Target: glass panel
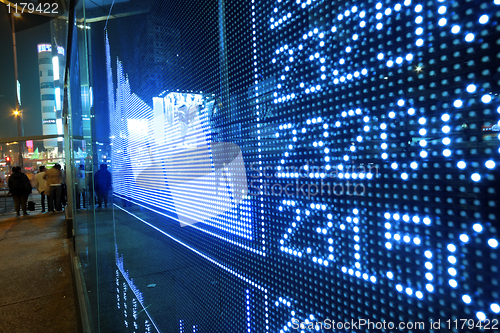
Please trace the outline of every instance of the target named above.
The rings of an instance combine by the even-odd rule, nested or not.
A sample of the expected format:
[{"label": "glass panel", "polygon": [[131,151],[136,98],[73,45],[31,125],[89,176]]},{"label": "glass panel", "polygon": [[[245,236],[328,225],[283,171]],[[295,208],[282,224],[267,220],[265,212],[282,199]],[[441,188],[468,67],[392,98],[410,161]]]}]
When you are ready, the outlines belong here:
[{"label": "glass panel", "polygon": [[[90,201],[100,207],[88,210],[87,223],[82,225],[79,254],[85,266],[93,328],[103,332],[275,332],[331,330],[334,319],[339,330],[372,331],[389,322],[395,325],[418,322],[419,329],[436,329],[440,325],[458,333],[460,329],[449,318],[493,319],[500,311],[497,267],[499,252],[498,199],[499,110],[495,28],[500,12],[497,2],[405,2],[286,1],[133,1],[86,5],[78,37],[81,75],[79,97],[82,114],[73,125],[73,133],[82,133],[86,146],[85,171],[94,177],[88,188]],[[84,134],[86,109],[89,114],[91,135]]]}]

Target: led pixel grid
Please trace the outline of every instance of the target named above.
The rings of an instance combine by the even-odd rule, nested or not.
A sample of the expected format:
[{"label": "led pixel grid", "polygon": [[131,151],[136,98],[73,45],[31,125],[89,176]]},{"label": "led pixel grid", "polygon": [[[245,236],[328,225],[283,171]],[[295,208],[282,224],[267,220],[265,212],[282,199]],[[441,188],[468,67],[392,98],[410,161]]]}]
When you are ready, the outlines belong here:
[{"label": "led pixel grid", "polygon": [[[188,128],[199,128],[200,139],[182,145],[163,117],[159,122],[153,97],[165,100],[170,92],[132,90],[138,77],[127,76],[127,63],[108,58],[109,90],[113,92],[110,108],[114,189],[115,197],[123,201],[115,210],[138,221],[221,274],[220,284],[232,286],[221,294],[235,309],[224,313],[231,326],[222,325],[199,303],[191,309],[197,321],[175,314],[176,332],[209,332],[216,326],[219,332],[304,332],[329,330],[307,328],[310,323],[341,322],[423,322],[427,332],[438,319],[443,330],[458,332],[500,327],[499,263],[498,182],[500,108],[499,31],[500,1],[347,1],[279,0],[259,2],[252,1],[224,3],[225,21],[215,40],[224,41],[206,60],[207,66],[217,67],[223,79],[194,82],[188,94],[201,105]],[[204,200],[194,200],[192,188],[171,188],[166,162],[138,182],[138,176],[151,165],[140,164],[159,155],[172,160],[171,147],[207,147],[207,156],[211,155],[211,142],[230,143],[238,147],[245,169],[246,185],[234,180],[239,168],[230,166],[222,176],[225,191],[216,193],[201,185]],[[117,255],[121,274],[136,264],[120,252],[123,245],[117,237]],[[195,219],[197,209],[199,220],[183,229],[180,205]],[[161,314],[149,309],[148,328],[164,331],[154,320]],[[470,319],[477,326],[462,328],[453,320]],[[163,145],[154,144],[158,133],[169,138]],[[208,269],[192,279],[203,279],[214,273]],[[224,148],[225,156],[236,157],[229,146]],[[210,102],[218,111],[202,112]],[[231,195],[246,188],[238,201]],[[203,213],[211,201],[213,215]],[[156,302],[155,296],[143,296],[148,303]],[[355,332],[374,332],[367,325]],[[393,332],[392,327],[375,328],[382,332]],[[187,17],[178,27],[194,23]],[[221,28],[220,21],[211,16],[211,22]],[[114,42],[111,35],[108,45],[112,51]],[[402,331],[415,332],[419,329],[410,327]],[[171,104],[180,111],[183,103]],[[145,186],[159,179],[154,188]]]}]

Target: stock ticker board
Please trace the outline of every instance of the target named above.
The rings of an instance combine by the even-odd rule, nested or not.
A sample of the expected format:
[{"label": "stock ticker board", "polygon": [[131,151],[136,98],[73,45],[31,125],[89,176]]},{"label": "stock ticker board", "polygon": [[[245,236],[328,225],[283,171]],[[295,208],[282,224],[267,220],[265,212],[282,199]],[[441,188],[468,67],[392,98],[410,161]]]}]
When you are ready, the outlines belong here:
[{"label": "stock ticker board", "polygon": [[[224,37],[227,41],[227,84],[243,86],[226,115],[220,91],[160,92],[151,100],[142,100],[139,93],[132,90],[122,63],[108,56],[109,91],[117,91],[111,110],[115,195],[159,214],[163,219],[142,220],[163,235],[175,241],[197,258],[241,284],[242,288],[229,289],[222,296],[242,311],[228,317],[235,329],[220,328],[220,332],[315,332],[319,331],[394,332],[401,323],[400,331],[459,332],[499,329],[500,296],[499,277],[498,167],[500,148],[499,1],[411,1],[256,1],[226,3]],[[204,332],[203,315],[194,326],[179,318],[178,332]],[[196,231],[196,241],[185,235]],[[125,257],[119,267],[127,266]]]}]

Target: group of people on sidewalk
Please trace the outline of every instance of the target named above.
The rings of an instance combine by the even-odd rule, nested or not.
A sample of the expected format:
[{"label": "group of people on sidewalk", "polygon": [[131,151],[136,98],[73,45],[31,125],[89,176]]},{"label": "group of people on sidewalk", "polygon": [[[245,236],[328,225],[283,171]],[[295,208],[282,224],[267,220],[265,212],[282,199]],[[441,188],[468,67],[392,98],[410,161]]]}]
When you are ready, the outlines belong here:
[{"label": "group of people on sidewalk", "polygon": [[[35,186],[41,197],[42,214],[45,212],[45,202],[46,196],[48,203],[48,212],[61,212],[65,203],[66,194],[64,190],[63,173],[59,164],[55,164],[52,168],[46,170],[45,166],[39,166],[39,172],[35,177]],[[21,208],[24,215],[30,215],[27,211],[27,201],[32,191],[32,187],[29,179],[25,174],[21,172],[21,168],[16,166],[12,168],[12,173],[9,178],[8,182],[9,190],[14,201],[15,208],[18,218],[20,215]],[[111,174],[107,169],[107,165],[102,164],[99,171],[94,175],[94,187],[97,197],[98,207],[107,206],[108,200],[108,194],[111,188],[112,179]],[[78,210],[82,201],[85,209],[87,184],[85,180],[85,169],[82,164],[76,175],[76,201]],[[84,200],[79,200],[81,196]]]}]

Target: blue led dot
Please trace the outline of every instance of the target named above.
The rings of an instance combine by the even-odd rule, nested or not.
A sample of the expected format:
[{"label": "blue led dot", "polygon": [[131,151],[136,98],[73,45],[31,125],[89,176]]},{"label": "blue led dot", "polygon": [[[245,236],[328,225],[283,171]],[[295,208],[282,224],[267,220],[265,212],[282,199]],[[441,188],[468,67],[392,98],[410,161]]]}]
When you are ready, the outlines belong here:
[{"label": "blue led dot", "polygon": [[481,180],[481,176],[477,173],[474,173],[471,175],[471,179],[475,182],[477,182]]},{"label": "blue led dot", "polygon": [[447,22],[447,19],[445,18],[441,18],[440,20],[439,18],[438,25],[442,27],[443,26],[445,26]]},{"label": "blue led dot", "polygon": [[423,293],[421,291],[417,291],[415,294],[417,298],[422,299],[423,297]]},{"label": "blue led dot", "polygon": [[423,22],[423,17],[421,16],[417,16],[415,20],[416,23],[419,24]]},{"label": "blue led dot", "polygon": [[474,35],[475,34],[469,33],[465,36],[465,41],[467,42],[471,42],[473,41],[475,37]]},{"label": "blue led dot", "polygon": [[489,20],[489,16],[487,15],[482,15],[481,17],[480,15],[479,22],[481,24],[486,24]]},{"label": "blue led dot", "polygon": [[426,216],[423,220],[424,224],[429,225],[431,224],[431,220],[427,217]]},{"label": "blue led dot", "polygon": [[481,101],[486,104],[490,103],[492,99],[491,95],[487,94],[486,94],[481,97]]},{"label": "blue led dot", "polygon": [[426,122],[426,118],[424,117],[420,117],[418,121],[420,125],[424,125]]},{"label": "blue led dot", "polygon": [[465,243],[469,241],[469,237],[465,234],[461,234],[459,237],[460,240]]},{"label": "blue led dot", "polygon": [[429,292],[433,292],[434,290],[434,288],[432,284],[426,284],[426,288]]},{"label": "blue led dot", "polygon": [[466,167],[466,163],[464,161],[460,161],[457,163],[457,167],[460,169],[465,169]]},{"label": "blue led dot", "polygon": [[411,54],[407,54],[405,58],[407,61],[411,61],[413,59],[413,55]]},{"label": "blue led dot", "polygon": [[458,108],[462,107],[463,103],[461,100],[455,100],[453,103],[453,105],[457,108]]},{"label": "blue led dot", "polygon": [[420,27],[416,29],[415,34],[417,35],[421,35],[423,32],[423,28]]},{"label": "blue led dot", "polygon": [[463,295],[462,298],[463,302],[467,304],[470,304],[472,300],[470,296],[468,295]]},{"label": "blue led dot", "polygon": [[489,169],[491,169],[495,168],[496,164],[493,160],[489,160],[485,162],[485,166]]},{"label": "blue led dot", "polygon": [[452,256],[448,256],[448,260],[451,264],[455,264],[457,261],[456,257]]},{"label": "blue led dot", "polygon": [[488,240],[488,245],[493,248],[497,248],[499,244],[499,242],[495,239],[492,238]]},{"label": "blue led dot", "polygon": [[433,274],[429,272],[425,274],[426,279],[430,281],[434,280],[433,279]]},{"label": "blue led dot", "polygon": [[412,162],[410,165],[411,168],[413,169],[417,169],[418,167],[418,163],[416,162]]},{"label": "blue led dot", "polygon": [[[427,145],[427,141],[424,139],[419,141],[419,145],[422,147],[426,147]],[[425,129],[421,129],[420,131],[419,129],[419,134],[423,136],[426,135],[427,131]]]},{"label": "blue led dot", "polygon": [[408,287],[408,288],[405,289],[405,290],[408,295],[412,295],[413,294],[413,290],[412,289]]},{"label": "blue led dot", "polygon": [[481,224],[477,223],[473,225],[473,230],[479,233],[482,232],[483,228]]},{"label": "blue led dot", "polygon": [[444,151],[443,149],[443,154],[445,157],[449,157],[451,154],[451,150],[449,149],[445,149]]},{"label": "blue led dot", "polygon": [[490,307],[493,312],[498,314],[499,312],[500,314],[500,308],[499,304],[495,303],[494,303],[490,305]]},{"label": "blue led dot", "polygon": [[431,262],[426,262],[425,265],[426,268],[430,270],[434,267],[433,266]]},{"label": "blue led dot", "polygon": [[394,276],[392,272],[387,272],[386,274],[389,279],[393,279]]},{"label": "blue led dot", "polygon": [[486,315],[482,312],[480,311],[476,313],[476,317],[480,320],[482,321],[486,320]]},{"label": "blue led dot", "polygon": [[410,115],[414,115],[415,113],[415,109],[414,108],[410,108],[409,110],[408,108],[408,114]]},{"label": "blue led dot", "polygon": [[449,280],[449,284],[452,288],[456,288],[458,285],[457,281],[455,279],[451,279]]},{"label": "blue led dot", "polygon": [[421,12],[423,8],[422,5],[421,6],[420,4],[415,7],[415,12],[419,13],[420,12]]},{"label": "blue led dot", "polygon": [[450,128],[450,127],[446,125],[442,127],[442,132],[445,133],[449,133],[451,129]]},{"label": "blue led dot", "polygon": [[467,92],[472,93],[476,92],[476,85],[472,84],[469,84],[466,88]]},{"label": "blue led dot", "polygon": [[419,38],[419,40],[418,38],[415,44],[418,46],[422,46],[424,43],[423,39]]},{"label": "blue led dot", "polygon": [[401,177],[403,180],[407,180],[408,178],[408,174],[407,173],[403,173],[401,176]]},{"label": "blue led dot", "polygon": [[432,252],[428,250],[427,249],[424,253],[425,257],[429,259],[432,258]]},{"label": "blue led dot", "polygon": [[420,154],[420,155],[422,158],[426,158],[428,155],[429,154],[425,151],[421,151]]},{"label": "blue led dot", "polygon": [[449,145],[451,142],[450,138],[446,137],[444,139],[443,137],[442,143],[445,145]]},{"label": "blue led dot", "polygon": [[452,33],[455,34],[459,33],[461,29],[460,26],[456,25],[454,25],[451,30]]},{"label": "blue led dot", "polygon": [[396,289],[400,292],[404,291],[403,290],[403,286],[399,284],[397,286],[396,284]]},{"label": "blue led dot", "polygon": [[438,9],[438,13],[440,14],[444,14],[445,13],[447,9],[446,6],[440,6]]}]

